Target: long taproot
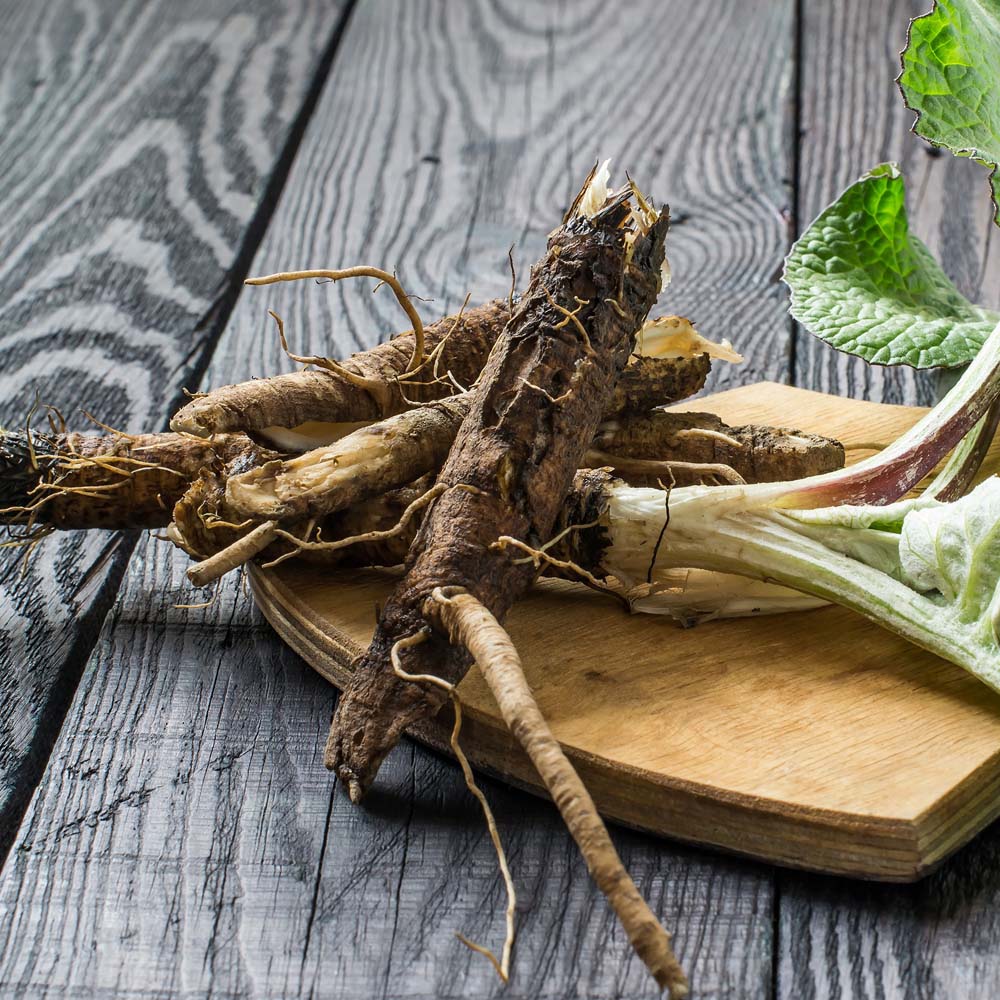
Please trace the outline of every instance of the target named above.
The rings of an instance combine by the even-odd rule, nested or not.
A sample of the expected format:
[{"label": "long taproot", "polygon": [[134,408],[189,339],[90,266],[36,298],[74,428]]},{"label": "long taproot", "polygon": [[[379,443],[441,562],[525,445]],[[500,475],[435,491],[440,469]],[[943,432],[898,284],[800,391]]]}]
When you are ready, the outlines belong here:
[{"label": "long taproot", "polygon": [[[452,487],[440,496],[425,518],[408,558],[406,573],[382,611],[372,643],[355,666],[352,683],[339,702],[327,747],[326,762],[358,796],[370,785],[382,760],[408,725],[442,706],[442,694],[402,682],[393,672],[389,654],[396,641],[427,627],[422,605],[436,587],[463,586],[499,619],[530,586],[538,571],[490,547],[501,534],[540,544],[549,538],[576,471],[610,401],[619,376],[632,352],[634,332],[640,328],[658,293],[667,219],[665,212],[645,231],[635,230],[629,191],[613,196],[592,218],[576,214],[551,234],[546,255],[533,267],[530,284],[497,344],[474,391],[472,405],[438,479]],[[407,651],[407,673],[436,673],[455,684],[471,663],[468,651],[439,636]]]}]

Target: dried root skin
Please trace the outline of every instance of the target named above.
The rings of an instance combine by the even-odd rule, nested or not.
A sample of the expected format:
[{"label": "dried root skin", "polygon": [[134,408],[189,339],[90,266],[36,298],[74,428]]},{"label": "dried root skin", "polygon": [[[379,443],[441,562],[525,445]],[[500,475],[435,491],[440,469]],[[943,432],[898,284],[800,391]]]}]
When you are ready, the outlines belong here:
[{"label": "dried root skin", "polygon": [[171,509],[205,467],[231,460],[235,455],[251,450],[256,456],[260,450],[243,435],[221,435],[201,442],[175,433],[134,435],[69,433],[52,435],[31,434],[30,440],[25,434],[5,432],[0,437],[0,505],[9,510],[0,516],[3,522],[48,524],[59,529],[111,529],[163,527],[171,521]]},{"label": "dried root skin", "polygon": [[467,393],[394,416],[360,429],[330,445],[235,476],[227,483],[226,504],[231,520],[246,518],[288,520],[321,518],[401,486],[441,467],[472,400]]},{"label": "dried root skin", "polygon": [[201,436],[227,431],[257,432],[272,426],[291,428],[313,421],[339,422],[379,420],[410,408],[409,400],[424,402],[454,394],[455,386],[443,375],[449,370],[462,385],[470,385],[478,376],[496,340],[510,316],[508,299],[496,299],[425,327],[425,351],[432,352],[447,339],[437,358],[437,378],[434,365],[427,364],[403,383],[397,381],[410,364],[415,344],[412,332],[402,334],[370,350],[353,355],[341,364],[349,372],[387,387],[383,398],[377,398],[360,386],[325,370],[306,370],[222,387],[189,402],[172,418],[172,429]]},{"label": "dried root skin", "polygon": [[706,353],[691,357],[675,358],[635,357],[621,374],[611,398],[605,409],[605,416],[610,418],[623,413],[643,413],[662,405],[688,398],[703,389],[711,367],[711,358]]},{"label": "dried root skin", "polygon": [[688,991],[687,980],[672,950],[670,935],[664,930],[624,868],[594,802],[548,726],[534,698],[513,643],[498,621],[478,600],[466,593],[443,594],[438,590],[426,601],[425,614],[447,633],[452,644],[468,651],[479,667],[510,730],[531,759],[585,859],[588,869],[626,930],[633,947],[661,988],[668,990],[671,998],[684,998]]},{"label": "dried root skin", "polygon": [[[793,480],[843,468],[845,458],[843,446],[837,440],[795,430],[755,425],[730,427],[712,413],[683,413],[655,410],[648,413],[605,423],[595,437],[593,448],[607,456],[648,461],[657,460],[705,465],[726,465],[747,482],[775,482]],[[675,486],[691,485],[700,482],[698,469],[688,471],[682,467],[675,469]],[[655,485],[655,474],[649,482],[640,473],[630,475],[626,462],[618,467],[633,486]]]},{"label": "dried root skin", "polygon": [[[631,352],[633,332],[640,326],[658,291],[666,218],[629,250],[633,264],[627,265],[623,204],[619,199],[595,223],[577,217],[551,234],[547,254],[533,269],[531,283],[485,368],[471,406],[438,481],[475,487],[477,492],[450,488],[429,511],[412,548],[406,574],[383,610],[370,648],[355,666],[353,683],[338,704],[325,759],[347,785],[367,789],[384,757],[410,722],[441,707],[441,693],[401,683],[391,671],[389,653],[395,641],[426,627],[422,604],[436,587],[458,585],[472,593],[496,615],[502,616],[531,584],[537,572],[532,565],[514,565],[508,555],[490,548],[501,534],[540,544],[550,536],[577,467],[611,399],[613,387]],[[454,684],[469,666],[468,653],[435,638],[409,652],[406,670],[413,673],[437,673]],[[570,312],[588,333],[583,338]]]}]

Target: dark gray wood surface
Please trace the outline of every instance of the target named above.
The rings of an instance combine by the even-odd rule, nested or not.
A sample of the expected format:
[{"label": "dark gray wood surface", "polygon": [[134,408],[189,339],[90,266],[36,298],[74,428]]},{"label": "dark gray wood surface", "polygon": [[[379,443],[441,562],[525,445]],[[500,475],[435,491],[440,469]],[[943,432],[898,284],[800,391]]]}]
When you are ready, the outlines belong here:
[{"label": "dark gray wood surface", "polygon": [[[662,309],[692,315],[706,334],[732,337],[748,362],[714,376],[719,386],[770,378],[876,398],[915,400],[934,386],[847,365],[791,328],[776,273],[791,236],[843,186],[882,158],[901,157],[915,186],[914,223],[966,290],[995,302],[998,288],[984,277],[989,242],[988,209],[970,216],[969,186],[986,191],[976,166],[925,154],[890,83],[909,10],[900,5],[650,0],[627,5],[368,1],[354,11],[324,79],[338,24],[336,10],[276,8],[274,24],[228,8],[198,34],[204,8],[161,5],[155,30],[134,9],[120,27],[135,61],[87,78],[87,97],[103,86],[129,108],[140,98],[123,81],[146,78],[157,111],[149,148],[176,159],[129,173],[127,154],[106,151],[105,187],[87,203],[88,159],[76,174],[50,147],[76,150],[56,121],[35,126],[22,114],[20,184],[37,189],[35,229],[0,229],[28,270],[0,271],[4,385],[16,418],[30,405],[29,379],[47,377],[43,395],[134,427],[160,425],[183,380],[207,385],[287,369],[265,309],[276,308],[298,350],[344,352],[374,343],[403,324],[391,295],[360,285],[249,288],[232,302],[244,273],[365,262],[395,268],[429,316],[508,289],[507,246],[524,272],[594,157],[613,155],[649,190],[670,200],[675,220],[669,247],[675,278]],[[520,891],[519,934],[512,985],[503,991],[487,965],[455,942],[455,930],[494,945],[502,938],[503,891],[485,829],[454,765],[407,741],[391,756],[366,807],[353,809],[320,764],[320,751],[335,694],[272,635],[237,582],[225,583],[208,609],[174,607],[212,596],[186,588],[183,558],[143,537],[130,557],[90,575],[93,612],[52,676],[12,652],[22,687],[39,678],[35,715],[15,716],[49,766],[16,780],[21,799],[38,787],[0,879],[0,996],[63,997],[606,997],[655,995],[550,805],[486,780]],[[649,901],[677,931],[677,948],[701,998],[988,996],[997,989],[994,838],[988,833],[932,880],[912,889],[878,888],[801,876],[616,829],[615,839]],[[79,588],[87,543],[43,554],[32,573]],[[51,651],[77,605],[56,596],[35,648]],[[36,61],[82,47],[66,16]],[[113,601],[57,739],[58,722],[100,620]],[[141,134],[147,113],[138,113],[111,134],[121,144]],[[62,359],[44,364],[19,343],[37,326],[36,343]],[[158,44],[180,62],[173,77],[149,54]],[[223,264],[197,241],[217,231]],[[2,609],[24,607],[31,589],[17,589]],[[10,78],[35,79],[26,55]],[[12,617],[9,641],[24,642],[24,623]],[[256,169],[244,189],[233,180],[251,160]],[[219,64],[212,66],[188,37],[201,38]],[[98,324],[108,305],[125,325]],[[44,192],[61,167],[61,196]],[[295,116],[310,121],[299,143]]]},{"label": "dark gray wood surface", "polygon": [[[329,64],[344,4],[302,0],[279,5],[218,0],[8,4],[0,29],[5,40],[0,92],[0,424],[22,426],[37,400],[62,409],[72,428],[85,427],[84,408],[118,428],[157,430],[204,370],[281,187],[318,84]],[[136,537],[94,533],[49,540],[25,563],[17,551],[0,551],[0,826],[0,856],[4,855],[41,773],[100,626],[117,590]]]}]

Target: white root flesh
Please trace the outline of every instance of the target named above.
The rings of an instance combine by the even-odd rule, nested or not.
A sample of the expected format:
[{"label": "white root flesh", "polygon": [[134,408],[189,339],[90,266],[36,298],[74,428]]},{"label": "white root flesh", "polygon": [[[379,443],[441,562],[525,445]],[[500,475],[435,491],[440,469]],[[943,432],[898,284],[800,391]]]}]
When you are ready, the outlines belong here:
[{"label": "white root flesh", "polygon": [[743,361],[743,356],[734,350],[729,340],[715,342],[702,337],[697,331],[689,319],[678,316],[665,316],[645,321],[636,336],[637,355],[665,358],[687,358],[706,353],[713,359],[738,364]]}]

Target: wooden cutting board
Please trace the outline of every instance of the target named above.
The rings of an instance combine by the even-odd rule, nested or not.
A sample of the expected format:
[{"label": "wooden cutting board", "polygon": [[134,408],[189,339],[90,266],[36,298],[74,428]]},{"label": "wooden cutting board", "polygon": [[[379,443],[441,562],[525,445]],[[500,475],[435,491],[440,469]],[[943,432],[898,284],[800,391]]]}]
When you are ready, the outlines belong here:
[{"label": "wooden cutting board", "polygon": [[[630,826],[791,866],[888,881],[915,881],[1000,814],[1000,698],[962,671],[840,608],[703,624],[687,631],[658,616],[626,615],[617,603],[575,584],[544,582],[511,612],[507,623],[542,709],[605,816]],[[252,586],[259,605],[278,633],[320,673],[339,688],[349,680],[352,659],[367,645],[374,627],[375,607],[391,591],[392,579],[371,571],[336,575],[291,562],[271,571],[253,570]],[[912,424],[923,411],[838,398],[766,382],[693,401],[681,409],[712,409],[730,423],[767,422],[838,436],[846,445],[889,441]],[[467,714],[461,742],[475,766],[533,791],[542,790],[530,763],[510,737],[477,670],[473,669],[459,688]],[[411,734],[447,752],[447,722],[442,717]],[[1000,468],[995,446],[988,468]],[[853,461],[871,453],[850,451]]]}]

